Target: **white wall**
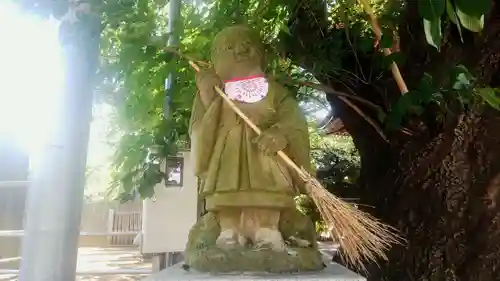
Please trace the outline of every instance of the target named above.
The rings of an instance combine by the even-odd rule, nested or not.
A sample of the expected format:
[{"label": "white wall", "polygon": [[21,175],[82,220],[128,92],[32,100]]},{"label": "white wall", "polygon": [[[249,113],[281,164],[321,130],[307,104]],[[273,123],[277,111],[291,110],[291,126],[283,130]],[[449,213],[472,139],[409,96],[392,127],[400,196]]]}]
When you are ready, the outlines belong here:
[{"label": "white wall", "polygon": [[197,189],[197,180],[193,172],[192,165],[189,152],[181,152],[180,155],[184,158],[183,173],[183,182],[181,187],[165,187],[164,180],[155,187],[155,195],[153,199],[144,200],[143,205],[143,212],[142,229],[143,233],[142,244],[142,253],[155,253],[178,252],[184,251],[187,242],[189,231],[196,221],[198,211],[197,198],[198,194]]}]

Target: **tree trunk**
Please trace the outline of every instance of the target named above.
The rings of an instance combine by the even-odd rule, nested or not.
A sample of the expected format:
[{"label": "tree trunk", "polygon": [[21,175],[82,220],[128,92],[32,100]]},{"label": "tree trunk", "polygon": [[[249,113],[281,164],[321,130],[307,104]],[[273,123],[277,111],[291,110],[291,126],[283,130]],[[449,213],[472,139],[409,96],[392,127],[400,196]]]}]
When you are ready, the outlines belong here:
[{"label": "tree trunk", "polygon": [[[415,134],[411,136],[398,132],[388,135],[389,142],[383,141],[366,119],[335,96],[328,96],[329,101],[351,135],[360,153],[362,168],[357,189],[347,197],[360,196],[362,203],[376,207],[366,209],[385,222],[395,226],[408,241],[405,245],[394,247],[388,254],[389,262],[381,262],[380,267],[369,265],[368,280],[413,281],[488,281],[500,280],[500,218],[499,212],[500,174],[500,113],[486,106],[478,104],[469,109],[457,111],[442,123],[416,118],[409,125]],[[400,36],[401,48],[408,56],[408,63],[402,69],[403,75],[411,88],[425,71],[433,73],[435,77],[446,76],[443,66],[460,63],[466,65],[477,76],[479,84],[494,87],[500,87],[500,9],[495,0],[492,15],[486,20],[485,29],[481,35],[465,34],[465,45],[450,37],[440,53],[431,50],[425,42],[417,7],[417,1],[407,1],[408,5]],[[318,12],[314,20],[302,25],[296,21],[291,21],[290,27],[296,41],[286,41],[288,54],[295,62],[310,70],[322,82],[338,90],[348,91],[343,84],[331,79],[333,73],[314,73],[318,55],[305,56],[305,51],[314,50],[314,45],[325,46],[327,40],[331,40],[322,24],[314,26],[313,22],[325,21]],[[389,93],[381,99],[393,101],[399,94],[390,76],[386,76],[385,89],[378,91],[368,85],[353,85],[355,94],[383,106],[380,96]],[[295,17],[302,20],[312,13],[298,3]],[[360,105],[361,109],[374,119],[374,113]]]},{"label": "tree trunk", "polygon": [[[392,139],[391,145],[380,144],[379,149],[366,139],[358,140],[361,155],[368,159],[363,163],[360,183],[362,188],[360,194],[366,203],[376,207],[374,212],[377,217],[398,228],[407,240],[406,245],[394,247],[389,254],[389,262],[382,264],[381,268],[371,267],[369,280],[483,281],[500,280],[500,218],[499,214],[500,164],[500,133],[499,129],[500,113],[486,106],[477,105],[444,123],[438,133],[399,141]],[[489,21],[479,44],[475,43],[476,50],[471,53],[471,44],[450,46],[435,59],[438,64],[465,63],[477,76],[480,84],[499,87],[500,18],[497,12]],[[367,129],[350,123],[354,139],[365,138]],[[411,79],[419,68],[411,65],[404,73]],[[440,69],[439,65],[428,65],[426,69]],[[411,18],[407,24],[413,24]]]},{"label": "tree trunk", "polygon": [[[369,171],[364,178],[365,187],[362,197],[366,202],[376,207],[375,216],[398,228],[408,241],[406,245],[395,247],[389,254],[389,262],[382,264],[380,269],[373,267],[370,271],[370,280],[488,281],[493,280],[500,280],[500,218],[498,214],[498,197],[500,185],[500,132],[498,128],[500,114],[491,110],[483,112],[471,112],[460,116],[458,122],[449,130],[427,145],[432,152],[417,160],[410,158],[400,160],[389,166],[389,170],[398,170],[409,179],[403,181],[393,173],[377,176]],[[371,170],[374,166],[364,165],[363,170]],[[420,165],[410,165],[409,162],[415,162]],[[404,167],[402,171],[397,167]]]}]

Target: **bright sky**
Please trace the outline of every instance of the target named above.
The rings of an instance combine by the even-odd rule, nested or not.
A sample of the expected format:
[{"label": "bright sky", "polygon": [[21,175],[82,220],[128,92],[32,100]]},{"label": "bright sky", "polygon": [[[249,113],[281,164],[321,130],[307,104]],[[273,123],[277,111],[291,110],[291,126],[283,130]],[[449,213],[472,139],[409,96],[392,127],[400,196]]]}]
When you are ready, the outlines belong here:
[{"label": "bright sky", "polygon": [[[31,155],[36,157],[37,151],[45,142],[56,124],[57,111],[61,108],[61,97],[63,93],[64,81],[63,56],[58,37],[58,23],[54,20],[41,19],[23,11],[11,1],[0,1],[0,37],[3,41],[0,45],[0,136],[14,136]],[[110,109],[105,106],[100,106],[94,110],[94,118],[92,126],[89,147],[88,167],[93,170],[97,170],[87,180],[90,192],[99,192],[106,188],[109,178],[109,166],[110,147],[103,143],[105,139],[107,119]]]},{"label": "bright sky", "polygon": [[62,65],[62,56],[57,35],[57,22],[39,19],[24,12],[10,1],[0,1],[0,37],[3,41],[0,45],[0,135],[13,135],[20,140],[24,147],[30,151],[41,144],[53,125],[58,102],[62,91],[64,75]]}]

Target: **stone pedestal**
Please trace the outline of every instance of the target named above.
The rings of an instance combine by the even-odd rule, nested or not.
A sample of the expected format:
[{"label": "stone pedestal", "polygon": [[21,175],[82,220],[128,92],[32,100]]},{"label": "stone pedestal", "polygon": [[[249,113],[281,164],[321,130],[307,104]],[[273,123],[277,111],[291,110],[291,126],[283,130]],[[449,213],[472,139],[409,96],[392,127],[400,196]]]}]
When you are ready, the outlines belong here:
[{"label": "stone pedestal", "polygon": [[213,274],[196,272],[192,270],[185,270],[182,263],[180,263],[142,280],[147,281],[178,281],[187,280],[191,281],[212,280],[291,280],[312,280],[335,281],[368,281],[365,277],[359,275],[336,263],[328,264],[324,270],[317,272],[294,274],[257,274],[253,273]]}]

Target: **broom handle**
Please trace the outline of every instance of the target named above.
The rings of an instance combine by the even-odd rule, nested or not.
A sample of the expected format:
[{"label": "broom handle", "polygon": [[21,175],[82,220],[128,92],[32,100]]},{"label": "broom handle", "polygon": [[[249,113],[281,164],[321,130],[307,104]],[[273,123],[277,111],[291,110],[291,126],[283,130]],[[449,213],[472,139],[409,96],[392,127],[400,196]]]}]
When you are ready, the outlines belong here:
[{"label": "broom handle", "polygon": [[[215,90],[227,103],[235,112],[238,115],[244,120],[247,124],[257,135],[261,135],[262,133],[261,129],[249,119],[249,117],[239,109],[237,105],[217,86],[214,86]],[[289,157],[281,150],[276,153],[285,163],[295,170],[302,179],[306,181],[309,176]],[[200,69],[193,61],[189,61],[190,66],[198,73]]]},{"label": "broom handle", "polygon": [[[359,0],[366,13],[369,15],[372,28],[377,38],[380,42],[382,37],[382,32],[380,26],[376,17],[370,5],[367,0]],[[394,77],[402,94],[408,93],[409,91],[398,66],[394,61],[391,64],[391,70]],[[383,48],[384,56],[388,56],[392,54],[391,48]]]}]

